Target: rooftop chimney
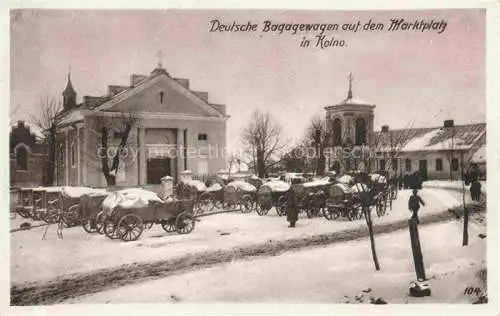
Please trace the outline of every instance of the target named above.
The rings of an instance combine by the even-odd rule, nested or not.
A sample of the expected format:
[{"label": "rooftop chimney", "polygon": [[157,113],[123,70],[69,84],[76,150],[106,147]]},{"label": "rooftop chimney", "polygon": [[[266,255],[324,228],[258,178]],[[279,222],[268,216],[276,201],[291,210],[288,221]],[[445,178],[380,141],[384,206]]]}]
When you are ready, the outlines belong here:
[{"label": "rooftop chimney", "polygon": [[387,125],[383,125],[385,126],[382,126],[381,132],[389,132],[389,126]]},{"label": "rooftop chimney", "polygon": [[445,120],[444,123],[444,128],[446,128],[453,127],[454,125],[454,120],[448,119],[450,120]]}]

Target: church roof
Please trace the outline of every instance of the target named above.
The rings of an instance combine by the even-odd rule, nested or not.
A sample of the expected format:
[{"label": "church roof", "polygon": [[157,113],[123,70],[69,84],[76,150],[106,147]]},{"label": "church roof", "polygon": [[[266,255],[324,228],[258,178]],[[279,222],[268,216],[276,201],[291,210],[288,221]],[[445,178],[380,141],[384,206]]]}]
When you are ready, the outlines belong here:
[{"label": "church roof", "polygon": [[[132,81],[130,86],[112,86],[111,85],[107,95],[99,96],[84,96],[82,103],[78,104],[73,108],[69,110],[63,110],[60,114],[60,125],[62,126],[73,123],[79,122],[83,120],[83,116],[80,110],[100,110],[99,107],[104,106],[108,102],[122,97],[128,93],[133,93],[133,90],[145,86],[154,79],[160,76],[166,76],[172,79],[172,82],[186,91],[192,96],[202,102],[209,110],[222,116],[226,116],[223,110],[224,106],[210,103],[208,101],[208,93],[189,90],[189,80],[185,79],[177,79],[170,76],[170,75],[165,69],[156,67],[149,76],[145,75],[132,75]],[[71,83],[70,77],[68,74],[68,82],[63,94],[70,93],[76,93]]]},{"label": "church roof", "polygon": [[351,105],[359,105],[370,106],[374,106],[374,104],[370,103],[358,98],[353,97],[352,84],[352,74],[350,74],[349,77],[349,86],[348,90],[347,97],[338,103],[333,105],[327,106],[324,108],[327,109],[338,106]]},{"label": "church roof", "polygon": [[361,99],[350,96],[350,97],[345,98],[345,99],[335,105],[374,105],[370,103]]},{"label": "church roof", "polygon": [[475,124],[459,125],[449,128],[436,127],[422,128],[412,128],[395,130],[391,130],[387,132],[383,132],[379,131],[374,133],[374,140],[375,144],[380,151],[386,150],[390,151],[391,149],[402,152],[428,151],[457,150],[469,150],[476,146],[478,142],[486,132],[486,123],[477,123]]}]

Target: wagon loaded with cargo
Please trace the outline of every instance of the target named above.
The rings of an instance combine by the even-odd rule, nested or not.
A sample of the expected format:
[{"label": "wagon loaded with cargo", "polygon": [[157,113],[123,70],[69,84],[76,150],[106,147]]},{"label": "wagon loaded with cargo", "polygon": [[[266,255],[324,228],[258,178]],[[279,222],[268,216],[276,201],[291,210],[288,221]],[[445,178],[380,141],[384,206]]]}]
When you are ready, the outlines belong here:
[{"label": "wagon loaded with cargo", "polygon": [[138,188],[134,188],[111,192],[104,200],[102,204],[103,208],[102,224],[106,236],[112,239],[120,239],[124,241],[133,241],[138,239],[141,235],[145,227],[155,224],[160,224],[165,231],[170,232],[176,232],[180,234],[188,234],[194,229],[196,220],[193,210],[194,204],[194,200],[171,198],[163,201],[156,193]]}]

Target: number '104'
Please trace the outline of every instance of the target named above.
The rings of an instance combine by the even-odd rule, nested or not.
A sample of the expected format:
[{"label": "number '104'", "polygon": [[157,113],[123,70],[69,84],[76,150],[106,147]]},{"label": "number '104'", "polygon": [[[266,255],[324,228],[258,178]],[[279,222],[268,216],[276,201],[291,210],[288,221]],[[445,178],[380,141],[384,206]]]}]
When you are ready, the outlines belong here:
[{"label": "number '104'", "polygon": [[481,289],[478,287],[466,287],[464,291],[464,295],[473,295],[473,294],[477,295],[481,294]]}]

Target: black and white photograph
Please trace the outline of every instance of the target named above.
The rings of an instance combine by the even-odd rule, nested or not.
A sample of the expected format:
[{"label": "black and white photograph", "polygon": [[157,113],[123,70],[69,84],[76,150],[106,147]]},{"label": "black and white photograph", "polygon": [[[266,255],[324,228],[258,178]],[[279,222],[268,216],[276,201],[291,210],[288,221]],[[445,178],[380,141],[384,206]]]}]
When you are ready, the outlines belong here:
[{"label": "black and white photograph", "polygon": [[496,171],[487,172],[487,152],[493,152],[487,131],[487,91],[496,88],[488,83],[487,50],[487,7],[360,10],[264,8],[26,8],[9,8],[10,30],[5,49],[9,58],[8,99],[9,166],[4,187],[9,187],[8,244],[9,307],[80,306],[87,304],[161,304],[172,306],[221,303],[240,304],[410,305],[444,304],[491,307],[491,264],[487,243],[498,236],[487,221],[488,181]]}]

